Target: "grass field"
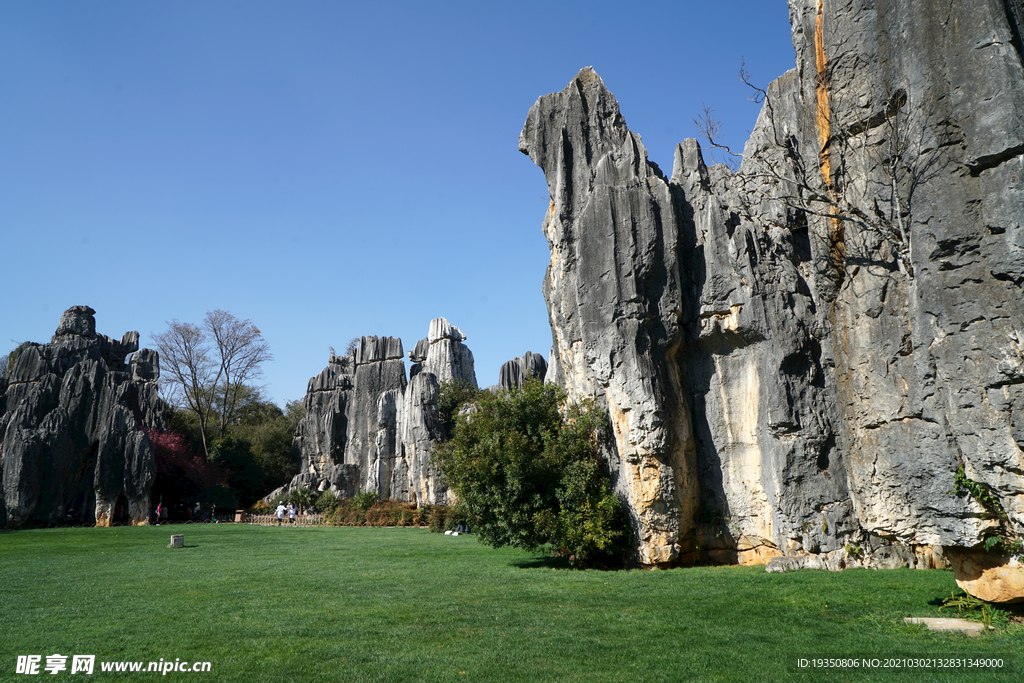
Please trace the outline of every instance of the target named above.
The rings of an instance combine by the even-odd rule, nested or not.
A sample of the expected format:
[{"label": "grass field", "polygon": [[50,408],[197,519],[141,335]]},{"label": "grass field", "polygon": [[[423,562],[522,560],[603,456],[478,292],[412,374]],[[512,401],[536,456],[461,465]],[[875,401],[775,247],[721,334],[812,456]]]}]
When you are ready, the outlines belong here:
[{"label": "grass field", "polygon": [[[290,528],[208,525],[32,530],[0,533],[0,681],[33,680],[15,672],[18,655],[41,655],[40,679],[84,678],[67,670],[51,677],[44,669],[47,654],[95,654],[95,672],[84,680],[327,681],[862,681],[1003,681],[1024,679],[1024,629],[1017,624],[978,638],[934,633],[902,623],[903,616],[937,616],[937,602],[956,588],[951,573],[944,571],[873,571],[765,573],[762,567],[689,568],[664,571],[585,572],[551,568],[546,559],[514,550],[496,550],[480,545],[473,536],[450,537],[410,528]],[[859,669],[799,673],[796,658],[829,657],[1001,657],[1013,670],[888,671]],[[128,673],[101,672],[101,661],[210,661],[210,672]],[[185,549],[167,549],[170,533],[185,533]]]}]

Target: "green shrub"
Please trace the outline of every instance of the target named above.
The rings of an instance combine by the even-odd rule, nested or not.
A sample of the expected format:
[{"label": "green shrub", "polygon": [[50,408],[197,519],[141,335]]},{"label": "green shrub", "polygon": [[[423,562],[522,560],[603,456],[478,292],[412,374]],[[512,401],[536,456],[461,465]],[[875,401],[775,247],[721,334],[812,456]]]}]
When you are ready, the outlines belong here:
[{"label": "green shrub", "polygon": [[451,379],[440,383],[439,387],[438,408],[440,419],[449,438],[452,434],[456,425],[456,417],[461,407],[467,403],[473,401],[480,394],[480,390],[463,380]]},{"label": "green shrub", "polygon": [[291,503],[296,507],[298,511],[303,512],[313,507],[317,497],[315,493],[308,488],[301,488],[292,492],[287,501]]},{"label": "green shrub", "polygon": [[412,516],[410,521],[410,525],[415,526],[423,526],[427,525],[427,511],[425,506],[418,506],[412,509]]},{"label": "green shrub", "polygon": [[474,412],[457,415],[453,437],[434,451],[433,460],[457,495],[468,516],[469,524],[483,542],[495,547],[512,546],[534,551],[549,545],[576,567],[622,565],[629,549],[628,525],[620,503],[612,492],[609,478],[599,457],[598,444],[607,420],[594,403],[566,406],[564,393],[555,386],[531,379],[520,389],[497,392],[482,392],[476,395]]},{"label": "green shrub", "polygon": [[326,515],[330,513],[338,507],[341,503],[340,499],[329,489],[322,492],[316,500],[315,506],[318,511]]},{"label": "green shrub", "polygon": [[356,495],[353,499],[355,506],[364,512],[368,511],[379,499],[379,495],[374,492],[364,492]]},{"label": "green shrub", "polygon": [[366,512],[357,508],[351,500],[343,501],[329,513],[325,515],[325,523],[336,526],[364,526],[366,523]]},{"label": "green shrub", "polygon": [[391,500],[382,500],[375,503],[366,511],[365,516],[366,524],[370,526],[402,526],[402,519],[411,519],[412,513],[411,506],[407,503]]},{"label": "green shrub", "polygon": [[446,523],[449,507],[441,505],[430,506],[427,512],[427,524],[431,532],[439,533],[446,530]]}]

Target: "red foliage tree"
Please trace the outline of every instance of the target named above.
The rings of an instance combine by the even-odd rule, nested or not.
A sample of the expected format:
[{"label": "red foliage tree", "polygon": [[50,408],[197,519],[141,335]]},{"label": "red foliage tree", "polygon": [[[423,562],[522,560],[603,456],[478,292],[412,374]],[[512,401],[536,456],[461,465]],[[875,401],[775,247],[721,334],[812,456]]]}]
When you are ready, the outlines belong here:
[{"label": "red foliage tree", "polygon": [[190,502],[201,498],[216,489],[228,489],[228,480],[226,474],[214,463],[195,453],[186,438],[174,430],[160,431],[146,430],[147,434],[154,446],[157,472],[153,489],[154,495],[167,496],[171,502]]}]

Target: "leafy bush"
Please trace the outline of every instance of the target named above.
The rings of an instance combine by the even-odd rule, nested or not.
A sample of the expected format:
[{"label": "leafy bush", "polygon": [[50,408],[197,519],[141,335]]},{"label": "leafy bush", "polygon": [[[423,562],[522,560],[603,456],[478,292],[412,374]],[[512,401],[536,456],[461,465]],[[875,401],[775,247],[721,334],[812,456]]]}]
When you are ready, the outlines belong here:
[{"label": "leafy bush", "polygon": [[329,489],[322,492],[316,500],[315,506],[318,511],[326,515],[330,513],[341,504],[341,500]]},{"label": "leafy bush", "polygon": [[315,494],[308,488],[301,488],[292,492],[288,499],[301,513],[313,507],[314,503],[317,499]]},{"label": "leafy bush", "polygon": [[460,503],[452,507],[447,508],[447,514],[443,525],[445,531],[458,529],[460,526],[471,527],[472,515],[468,508],[460,502]]},{"label": "leafy bush", "polygon": [[360,510],[364,512],[368,511],[379,499],[379,495],[374,492],[365,492],[358,494],[352,499],[356,507]]},{"label": "leafy bush", "polygon": [[365,512],[365,523],[369,526],[409,526],[413,517],[411,504],[392,500],[382,500],[375,503]]},{"label": "leafy bush", "polygon": [[558,387],[532,379],[519,389],[497,392],[479,392],[474,401],[475,411],[457,414],[453,437],[434,451],[433,460],[457,495],[479,540],[495,547],[509,545],[533,551],[549,545],[576,567],[622,565],[628,551],[628,527],[619,501],[611,491],[610,481],[597,452],[600,435],[607,423],[603,413],[592,403],[565,407],[565,395]]},{"label": "leafy bush", "polygon": [[366,512],[357,508],[352,500],[348,499],[340,502],[330,513],[325,516],[325,523],[337,526],[364,526],[366,522]]},{"label": "leafy bush", "polygon": [[272,512],[272,508],[268,504],[262,500],[258,500],[253,504],[249,510],[252,514],[263,515],[268,514]]},{"label": "leafy bush", "polygon": [[449,379],[440,383],[439,387],[438,408],[440,420],[444,425],[446,433],[450,438],[456,425],[456,417],[461,407],[467,403],[471,402],[480,394],[480,390],[463,380]]},{"label": "leafy bush", "polygon": [[429,508],[427,512],[427,521],[430,532],[440,533],[446,530],[446,524],[449,508],[446,506],[436,505]]}]

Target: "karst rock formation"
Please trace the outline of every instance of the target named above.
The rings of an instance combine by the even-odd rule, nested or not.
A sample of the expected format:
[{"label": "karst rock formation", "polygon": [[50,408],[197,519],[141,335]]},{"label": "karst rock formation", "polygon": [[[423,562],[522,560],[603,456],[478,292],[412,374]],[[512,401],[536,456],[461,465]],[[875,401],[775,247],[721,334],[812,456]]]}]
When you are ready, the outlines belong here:
[{"label": "karst rock formation", "polygon": [[[789,0],[796,67],[767,86],[764,105],[736,173],[723,165],[707,166],[696,140],[680,142],[670,178],[650,161],[639,136],[628,129],[612,94],[592,68],[582,69],[563,91],[541,97],[530,111],[518,145],[545,173],[551,201],[542,225],[552,255],[543,286],[554,338],[547,376],[575,398],[596,397],[609,413],[612,434],[605,452],[617,490],[627,503],[636,533],[639,562],[652,566],[695,559],[754,563],[778,556],[834,559],[848,548],[895,557],[906,566],[931,566],[941,553],[978,552],[985,538],[1019,539],[1024,528],[1024,87],[1021,2],[1012,0],[953,3],[935,0]],[[959,479],[988,494],[987,503],[964,489]]]},{"label": "karst rock formation", "polygon": [[22,344],[4,380],[0,380],[0,428],[3,483],[0,489],[0,512],[6,525],[95,522],[98,527],[117,523],[148,524],[150,494],[156,471],[153,446],[146,431],[164,429],[163,409],[158,396],[159,360],[156,351],[138,348],[139,332],[127,332],[120,341],[96,333],[95,311],[87,306],[75,306],[64,312],[50,344]]},{"label": "karst rock formation", "polygon": [[544,358],[539,354],[527,351],[524,355],[505,362],[499,370],[499,381],[497,387],[502,390],[509,390],[515,388],[521,388],[525,382],[531,379],[544,379],[547,373],[548,365]]},{"label": "karst rock formation", "polygon": [[321,491],[330,489],[344,498],[363,492],[374,492],[385,498],[421,504],[445,504],[452,501],[448,490],[430,459],[435,445],[448,438],[438,410],[439,385],[448,380],[462,381],[477,387],[472,351],[463,343],[467,335],[441,317],[430,322],[428,336],[418,342],[408,355],[411,362],[410,377],[407,381],[401,339],[390,337],[362,337],[353,356],[331,356],[327,367],[310,381],[304,401],[307,414],[298,425],[292,448],[300,465],[300,472],[287,486],[266,496],[268,500],[286,491],[305,487]]}]

